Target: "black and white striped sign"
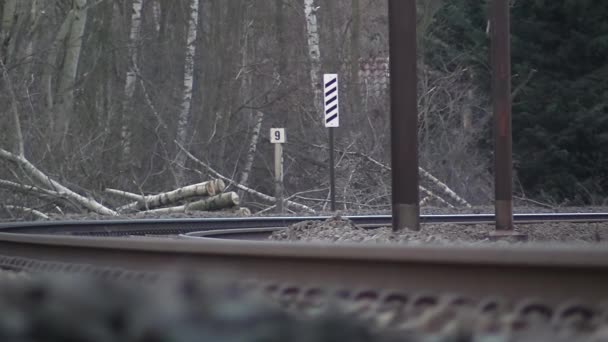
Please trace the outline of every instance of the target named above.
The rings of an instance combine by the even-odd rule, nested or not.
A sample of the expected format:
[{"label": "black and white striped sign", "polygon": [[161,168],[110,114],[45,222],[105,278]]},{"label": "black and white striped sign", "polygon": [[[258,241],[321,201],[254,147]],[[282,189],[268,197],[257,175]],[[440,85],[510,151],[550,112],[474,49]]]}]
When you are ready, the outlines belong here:
[{"label": "black and white striped sign", "polygon": [[324,74],[323,81],[324,79],[324,91],[325,127],[339,127],[339,99],[338,95],[339,91],[338,84],[338,74]]}]

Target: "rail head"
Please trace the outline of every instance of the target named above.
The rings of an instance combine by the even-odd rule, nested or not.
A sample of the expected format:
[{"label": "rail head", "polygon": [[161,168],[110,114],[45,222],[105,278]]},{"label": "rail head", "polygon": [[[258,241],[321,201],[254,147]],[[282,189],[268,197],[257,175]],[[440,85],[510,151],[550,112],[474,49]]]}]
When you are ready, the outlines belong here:
[{"label": "rail head", "polygon": [[[608,269],[608,248],[600,246],[586,246],[531,244],[512,246],[481,245],[439,246],[384,244],[377,244],[306,242],[255,241],[201,237],[194,239],[174,239],[139,237],[121,238],[110,238],[0,233],[0,243],[32,248],[32,247],[71,248],[79,249],[84,253],[93,254],[100,250],[112,251],[139,252],[161,255],[166,254],[179,254],[185,257],[217,256],[232,257],[258,257],[283,259],[336,260],[349,260],[364,263],[372,262],[454,264],[468,264],[501,266],[552,267],[590,268]],[[230,230],[214,232],[229,234]],[[264,232],[269,229],[257,229]]]}]

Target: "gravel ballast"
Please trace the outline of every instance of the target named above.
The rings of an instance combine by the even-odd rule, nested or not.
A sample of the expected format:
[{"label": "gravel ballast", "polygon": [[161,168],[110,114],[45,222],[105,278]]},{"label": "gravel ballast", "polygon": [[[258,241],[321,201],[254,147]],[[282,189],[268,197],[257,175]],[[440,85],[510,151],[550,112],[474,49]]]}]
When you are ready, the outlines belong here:
[{"label": "gravel ballast", "polygon": [[[421,231],[415,231],[406,230],[394,233],[390,227],[384,227],[373,229],[365,229],[357,226],[348,219],[337,216],[321,222],[311,221],[305,221],[292,225],[286,229],[274,232],[269,239],[276,241],[327,242],[344,243],[378,243],[421,244],[441,245],[491,243],[520,243],[515,239],[505,239],[498,241],[491,240],[490,235],[494,230],[494,225],[482,224],[465,225],[461,224],[421,224]],[[608,222],[588,223],[545,222],[547,223],[523,224],[516,226],[516,231],[526,235],[528,242],[543,243],[595,244],[608,242]]]}]

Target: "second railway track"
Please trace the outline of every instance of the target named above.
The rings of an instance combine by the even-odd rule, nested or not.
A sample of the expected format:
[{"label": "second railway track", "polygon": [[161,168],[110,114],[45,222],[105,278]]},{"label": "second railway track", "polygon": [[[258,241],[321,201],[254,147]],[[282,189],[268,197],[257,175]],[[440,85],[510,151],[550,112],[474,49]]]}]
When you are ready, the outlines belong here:
[{"label": "second railway track", "polygon": [[[321,221],[330,217],[328,216],[289,216],[285,217],[235,217],[223,218],[139,219],[135,220],[131,219],[71,221],[47,221],[0,224],[0,233],[49,234],[56,234],[100,236],[151,235],[175,235],[204,230],[277,227],[286,226],[306,220]],[[520,224],[544,222],[597,222],[608,221],[608,213],[526,213],[528,214],[514,214],[514,222]],[[491,214],[454,214],[450,215],[421,215],[420,222],[428,224],[446,223],[465,224],[490,224],[494,222],[495,216]],[[360,215],[358,216],[343,216],[358,225],[370,227],[390,226],[392,217],[388,215]]]}]

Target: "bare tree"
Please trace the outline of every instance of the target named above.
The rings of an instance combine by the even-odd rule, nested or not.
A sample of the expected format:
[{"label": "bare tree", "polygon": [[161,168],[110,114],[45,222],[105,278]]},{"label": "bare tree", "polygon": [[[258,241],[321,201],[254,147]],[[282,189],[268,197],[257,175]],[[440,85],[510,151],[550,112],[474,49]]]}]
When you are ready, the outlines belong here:
[{"label": "bare tree", "polygon": [[317,115],[321,115],[323,106],[322,105],[322,95],[320,79],[321,73],[321,58],[320,45],[319,26],[316,14],[320,7],[315,6],[315,0],[304,0],[304,10],[306,23],[307,43],[310,65],[310,76],[311,88],[314,95],[314,108]]},{"label": "bare tree", "polygon": [[143,0],[133,0],[128,52],[128,67],[125,80],[124,95],[122,106],[122,117],[121,138],[123,163],[131,160],[131,135],[129,119],[132,113],[133,103],[133,98],[136,88],[137,83],[138,57],[138,47],[140,43],[142,15],[142,10]]},{"label": "bare tree", "polygon": [[10,42],[12,38],[11,32],[13,28],[15,20],[17,7],[17,0],[5,0],[4,3],[2,14],[3,13],[1,26],[0,37],[0,41],[2,48],[2,54],[6,64],[9,55],[11,57],[14,53],[7,48],[12,44]]},{"label": "bare tree", "polygon": [[[262,124],[264,116],[263,112],[258,111],[256,116],[256,120],[251,135],[250,143],[248,152],[247,152],[245,164],[243,168],[239,182],[243,186],[247,187],[251,171],[254,161],[257,150],[258,143]],[[242,198],[244,194],[244,190],[240,190],[238,196]]]},{"label": "bare tree", "polygon": [[[194,72],[194,61],[196,50],[196,43],[198,28],[199,0],[191,0],[189,11],[190,15],[189,17],[185,59],[184,66],[183,90],[181,108],[178,119],[177,134],[176,141],[182,145],[186,145],[186,141],[188,136],[188,128],[190,120],[190,114],[193,90]],[[178,152],[176,160],[176,164],[179,169],[177,171],[178,182],[182,185],[185,181],[185,169],[186,157],[182,152]]]},{"label": "bare tree", "polygon": [[87,14],[86,0],[73,0],[72,7],[72,13],[70,27],[65,44],[65,52],[61,69],[58,81],[58,98],[54,110],[55,125],[53,128],[53,138],[55,145],[64,140],[67,134],[70,125],[71,115],[74,109],[74,98],[75,86],[82,47],[84,31],[86,26]]}]

